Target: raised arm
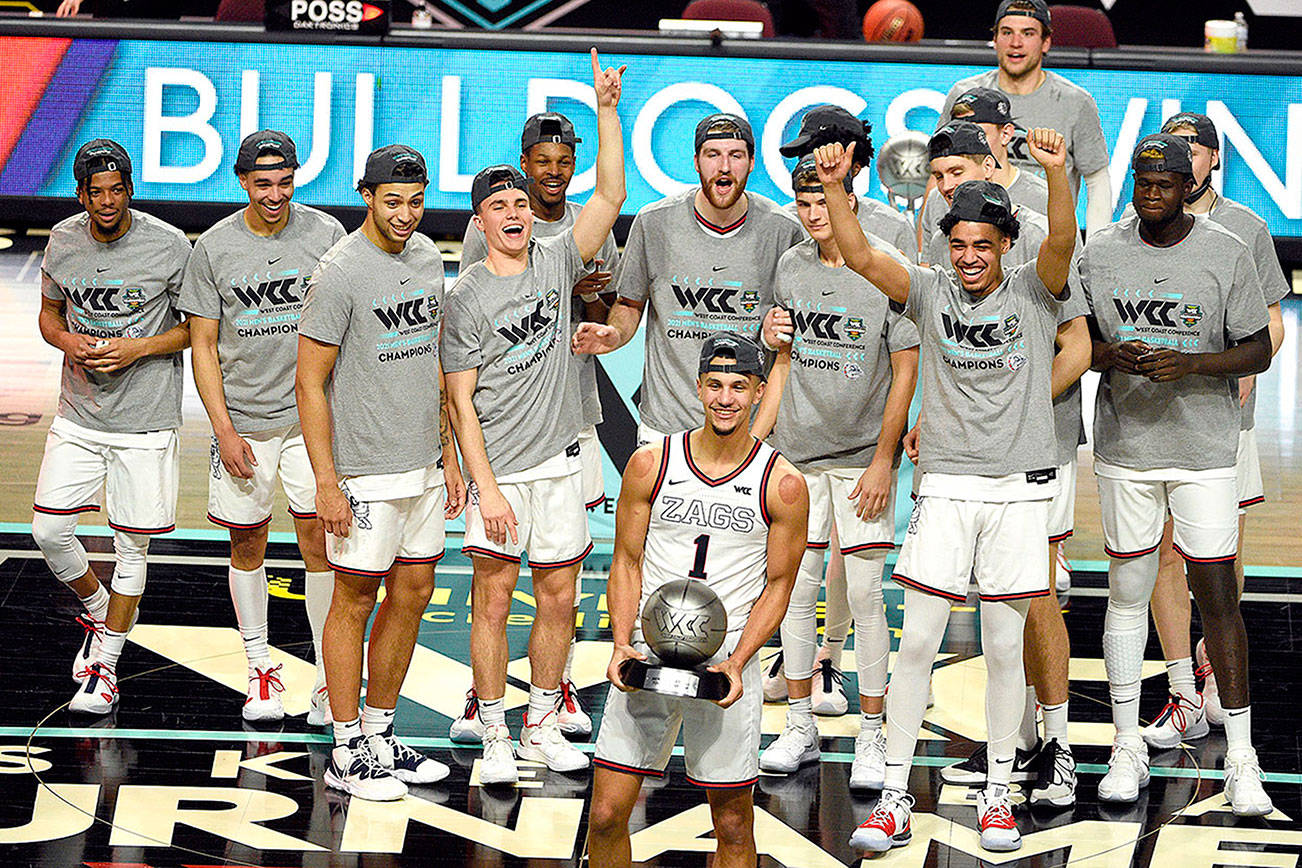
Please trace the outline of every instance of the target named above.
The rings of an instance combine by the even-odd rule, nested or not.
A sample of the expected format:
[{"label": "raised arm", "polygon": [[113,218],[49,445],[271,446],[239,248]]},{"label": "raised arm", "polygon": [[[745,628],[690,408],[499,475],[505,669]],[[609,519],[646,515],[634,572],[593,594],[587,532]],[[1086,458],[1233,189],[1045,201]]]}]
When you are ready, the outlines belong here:
[{"label": "raised arm", "polygon": [[[910,283],[909,272],[890,256],[873,248],[868,242],[847,197],[829,195],[826,199],[829,218],[837,244],[846,264],[894,301],[904,303],[908,298]],[[826,191],[837,189],[851,168],[855,144],[851,144],[848,150],[838,143],[817,147],[814,152],[817,174]]]},{"label": "raised arm", "polygon": [[786,383],[789,379],[792,363],[791,342],[779,342],[775,361],[768,378],[765,391],[751,428],[752,435],[760,440],[764,440],[773,432]]},{"label": "raised arm", "polygon": [[625,199],[624,152],[621,126],[617,108],[621,91],[621,77],[626,67],[601,69],[597,51],[594,47],[591,51],[594,85],[597,101],[598,145],[595,191],[576,218],[573,230],[575,242],[583,261],[588,262],[599,253],[614,224]]},{"label": "raised arm", "polygon": [[767,580],[764,590],[753,606],[736,648],[726,660],[709,669],[727,674],[730,680],[730,693],[717,704],[727,708],[740,698],[743,692],[742,671],[749,660],[768,640],[777,629],[786,612],[799,564],[806,548],[809,505],[808,489],[803,478],[788,461],[779,457],[774,467],[767,487],[765,504],[770,520],[767,545]]},{"label": "raised arm", "polygon": [[631,457],[626,467],[616,508],[616,537],[607,588],[607,599],[614,648],[607,672],[608,679],[620,690],[631,690],[622,681],[621,667],[627,659],[647,659],[631,645],[642,586],[642,559],[651,512],[651,499],[661,459],[662,441],[639,448]]},{"label": "raised arm", "polygon": [[1044,168],[1048,191],[1047,213],[1049,230],[1037,257],[1037,272],[1045,287],[1055,296],[1063,296],[1078,235],[1075,213],[1075,199],[1064,167],[1067,149],[1064,137],[1052,129],[1034,128],[1027,135],[1027,148],[1033,158]]}]

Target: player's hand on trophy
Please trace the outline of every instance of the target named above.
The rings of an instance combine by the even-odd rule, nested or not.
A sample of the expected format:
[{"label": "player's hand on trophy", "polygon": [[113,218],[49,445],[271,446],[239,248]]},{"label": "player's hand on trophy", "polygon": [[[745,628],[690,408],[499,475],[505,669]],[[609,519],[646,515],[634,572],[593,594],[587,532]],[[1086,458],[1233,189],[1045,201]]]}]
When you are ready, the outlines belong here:
[{"label": "player's hand on trophy", "polygon": [[636,689],[625,684],[623,680],[623,668],[625,663],[630,660],[646,661],[647,657],[630,645],[616,644],[613,649],[612,657],[607,670],[607,677],[611,684],[621,691],[630,692]]},{"label": "player's hand on trophy", "polygon": [[855,143],[851,143],[848,149],[838,142],[820,146],[814,149],[816,171],[820,182],[825,188],[829,189],[834,185],[840,184],[849,172],[853,163],[853,156],[855,148]]},{"label": "player's hand on trophy", "polygon": [[731,656],[717,664],[707,667],[708,671],[725,674],[729,680],[729,691],[726,696],[716,702],[721,708],[727,708],[736,702],[743,694],[742,663],[735,658]]},{"label": "player's hand on trophy", "polygon": [[576,354],[601,354],[613,351],[619,347],[619,333],[614,327],[602,323],[590,322],[584,322],[579,325],[572,339],[572,351]]},{"label": "player's hand on trophy", "polygon": [[779,306],[773,306],[764,318],[762,329],[762,338],[765,345],[770,348],[781,349],[784,344],[790,344],[794,330],[791,314],[787,310]]},{"label": "player's hand on trophy", "polygon": [[1066,150],[1066,144],[1063,135],[1054,130],[1046,128],[1034,128],[1028,132],[1026,139],[1028,151],[1034,160],[1046,169],[1059,168],[1065,168]]},{"label": "player's hand on trophy", "polygon": [[612,68],[601,69],[597,50],[594,46],[591,51],[594,86],[596,93],[598,106],[617,106],[621,95],[622,75],[627,67],[622,65],[618,69]]}]

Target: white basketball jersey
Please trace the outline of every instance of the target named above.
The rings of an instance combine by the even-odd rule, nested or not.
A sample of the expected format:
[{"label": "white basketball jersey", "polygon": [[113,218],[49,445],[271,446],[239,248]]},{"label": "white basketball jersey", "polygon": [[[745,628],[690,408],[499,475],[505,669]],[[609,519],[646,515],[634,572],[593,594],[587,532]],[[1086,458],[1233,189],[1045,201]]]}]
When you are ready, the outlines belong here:
[{"label": "white basketball jersey", "polygon": [[765,504],[766,486],[779,453],[770,446],[757,440],[750,454],[734,471],[716,480],[707,476],[692,462],[687,431],[665,437],[661,462],[652,495],[651,512],[642,565],[642,597],[637,611],[641,612],[651,594],[667,581],[688,578],[704,581],[715,591],[726,609],[728,634],[737,634],[745,625],[752,607],[767,583],[767,547],[770,519]]}]

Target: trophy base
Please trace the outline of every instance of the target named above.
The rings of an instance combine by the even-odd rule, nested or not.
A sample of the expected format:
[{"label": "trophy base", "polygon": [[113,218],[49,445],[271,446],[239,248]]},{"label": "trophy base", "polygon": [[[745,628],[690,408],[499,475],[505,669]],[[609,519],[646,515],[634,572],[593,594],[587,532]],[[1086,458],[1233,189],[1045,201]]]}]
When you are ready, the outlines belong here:
[{"label": "trophy base", "polygon": [[622,677],[625,685],[669,696],[717,701],[727,696],[730,688],[729,680],[725,674],[699,669],[683,669],[636,660],[626,660],[622,668]]}]

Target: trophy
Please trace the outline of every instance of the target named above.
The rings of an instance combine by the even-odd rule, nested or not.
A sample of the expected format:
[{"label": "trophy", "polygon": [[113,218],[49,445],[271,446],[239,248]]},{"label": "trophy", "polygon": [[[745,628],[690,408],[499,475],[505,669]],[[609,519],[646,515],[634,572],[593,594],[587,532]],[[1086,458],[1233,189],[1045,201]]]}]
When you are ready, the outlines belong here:
[{"label": "trophy", "polygon": [[876,166],[879,180],[896,206],[905,205],[910,212],[916,213],[921,204],[929,175],[928,136],[917,131],[906,131],[890,138],[876,155]]},{"label": "trophy", "polygon": [[722,673],[707,671],[705,664],[721,647],[727,631],[726,610],[715,592],[705,582],[689,579],[669,581],[652,593],[642,611],[640,624],[643,637],[657,661],[625,660],[622,669],[622,679],[626,685],[670,696],[718,700],[726,696],[730,688],[729,679]]}]

